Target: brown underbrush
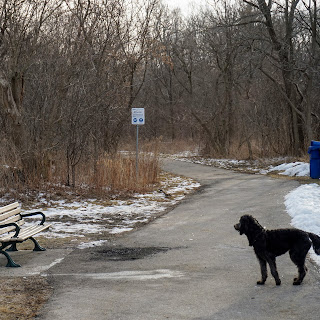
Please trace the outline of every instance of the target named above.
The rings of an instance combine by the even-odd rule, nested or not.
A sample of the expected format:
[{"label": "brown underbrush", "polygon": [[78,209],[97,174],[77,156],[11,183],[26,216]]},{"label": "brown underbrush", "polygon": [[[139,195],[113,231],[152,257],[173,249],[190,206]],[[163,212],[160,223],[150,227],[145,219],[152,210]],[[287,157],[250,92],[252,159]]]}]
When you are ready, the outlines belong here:
[{"label": "brown underbrush", "polygon": [[70,179],[69,172],[66,162],[61,155],[54,155],[49,162],[38,162],[35,170],[29,170],[27,176],[21,166],[17,166],[9,162],[5,162],[0,163],[0,198],[4,204],[13,200],[26,202],[33,201],[36,196],[40,193],[44,196],[56,198],[91,197],[125,197],[137,192],[143,192],[151,190],[156,187],[159,181],[160,167],[158,153],[154,152],[143,152],[139,153],[138,162],[138,171],[136,167],[136,156],[134,152],[120,152],[112,156],[107,154],[101,156],[96,160],[90,158],[84,159],[73,168],[73,178]]}]

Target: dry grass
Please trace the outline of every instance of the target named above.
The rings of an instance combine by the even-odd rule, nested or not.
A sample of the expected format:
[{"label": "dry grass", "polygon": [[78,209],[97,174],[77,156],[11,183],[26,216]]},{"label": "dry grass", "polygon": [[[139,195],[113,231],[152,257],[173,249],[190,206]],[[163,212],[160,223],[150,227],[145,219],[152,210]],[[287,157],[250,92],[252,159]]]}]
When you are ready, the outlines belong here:
[{"label": "dry grass", "polygon": [[113,156],[107,155],[101,156],[96,162],[92,159],[85,159],[76,166],[75,175],[75,186],[69,186],[66,184],[67,178],[67,171],[66,162],[60,155],[56,155],[52,161],[49,161],[39,166],[39,171],[34,171],[34,175],[28,175],[27,179],[21,179],[21,170],[16,167],[7,159],[3,159],[2,165],[0,161],[0,197],[9,201],[13,199],[21,201],[25,203],[32,200],[41,192],[49,197],[67,198],[72,198],[76,195],[80,197],[102,197],[106,199],[115,195],[126,196],[136,192],[143,192],[151,190],[159,181],[160,168],[158,152],[139,153],[139,175],[136,177],[136,160],[135,153],[119,153]]},{"label": "dry grass", "polygon": [[108,189],[114,192],[124,191],[131,192],[144,192],[153,188],[155,184],[159,182],[160,167],[158,157],[155,153],[140,153],[138,160],[138,176],[136,169],[136,159],[134,153],[129,153],[127,154],[119,154],[113,157],[101,157],[98,162],[96,174],[91,184],[100,189]]},{"label": "dry grass", "polygon": [[19,319],[28,320],[34,319],[42,305],[46,302],[50,295],[52,290],[45,277],[13,277],[11,278],[1,278],[0,287],[1,292],[0,299],[0,320],[15,320]]}]

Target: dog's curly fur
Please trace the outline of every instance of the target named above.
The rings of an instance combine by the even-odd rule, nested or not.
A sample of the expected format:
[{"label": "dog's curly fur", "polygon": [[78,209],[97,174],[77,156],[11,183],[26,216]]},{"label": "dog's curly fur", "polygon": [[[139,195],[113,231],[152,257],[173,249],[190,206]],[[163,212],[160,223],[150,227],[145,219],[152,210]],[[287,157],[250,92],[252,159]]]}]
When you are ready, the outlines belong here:
[{"label": "dog's curly fur", "polygon": [[288,251],[291,259],[298,269],[298,277],[294,278],[293,285],[300,285],[305,277],[307,269],[305,265],[306,256],[312,244],[316,254],[320,255],[320,237],[315,234],[292,228],[290,229],[286,229],[266,230],[260,225],[256,219],[249,215],[245,215],[240,218],[239,223],[235,224],[234,228],[242,234],[247,236],[250,246],[252,246],[260,264],[262,279],[256,283],[263,286],[267,278],[267,263],[269,264],[272,276],[275,278],[276,285],[280,285],[281,281],[278,274],[276,264],[276,257],[282,255]]}]

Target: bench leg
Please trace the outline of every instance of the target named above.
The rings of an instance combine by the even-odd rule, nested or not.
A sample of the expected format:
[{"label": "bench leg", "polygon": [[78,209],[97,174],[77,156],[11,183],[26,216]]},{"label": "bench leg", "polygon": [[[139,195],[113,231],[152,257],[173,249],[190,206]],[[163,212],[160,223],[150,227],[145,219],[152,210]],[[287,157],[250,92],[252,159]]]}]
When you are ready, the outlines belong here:
[{"label": "bench leg", "polygon": [[11,252],[18,251],[17,246],[17,244],[16,243],[12,243],[12,245],[7,249],[6,250],[6,251]]},{"label": "bench leg", "polygon": [[0,250],[0,254],[1,253],[5,255],[7,259],[7,263],[6,267],[20,267],[20,265],[15,263],[10,256],[6,251]]},{"label": "bench leg", "polygon": [[33,241],[33,242],[35,246],[34,247],[33,251],[46,251],[46,249],[40,246],[36,239],[35,239],[32,237],[29,238]]}]

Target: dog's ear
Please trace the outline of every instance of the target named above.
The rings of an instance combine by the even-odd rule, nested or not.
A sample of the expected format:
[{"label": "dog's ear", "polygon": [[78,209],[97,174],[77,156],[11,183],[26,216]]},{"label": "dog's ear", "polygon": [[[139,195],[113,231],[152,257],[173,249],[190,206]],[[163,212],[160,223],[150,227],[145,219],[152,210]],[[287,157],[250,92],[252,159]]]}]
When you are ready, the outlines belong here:
[{"label": "dog's ear", "polygon": [[242,234],[247,232],[248,228],[249,221],[249,217],[246,215],[245,215],[241,217],[240,220],[239,225],[240,223],[240,227],[239,230],[241,236]]}]

